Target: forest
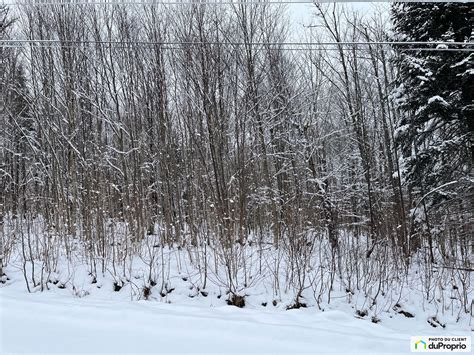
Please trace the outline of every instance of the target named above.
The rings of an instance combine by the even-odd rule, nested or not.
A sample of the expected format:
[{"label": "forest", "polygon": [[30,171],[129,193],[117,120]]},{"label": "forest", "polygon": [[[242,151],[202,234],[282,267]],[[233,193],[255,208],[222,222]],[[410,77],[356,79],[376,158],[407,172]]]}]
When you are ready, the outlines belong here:
[{"label": "forest", "polygon": [[474,314],[473,289],[474,165],[474,5],[470,3],[394,3],[365,14],[342,4],[315,3],[310,7],[311,25],[297,26],[288,14],[289,4],[250,0],[221,5],[207,1],[178,4],[151,2],[119,2],[29,1],[0,5],[0,288],[6,289],[16,280],[27,293],[61,289],[76,297],[88,297],[99,288],[127,295],[130,300],[172,300],[182,285],[185,298],[211,298],[239,307],[254,305],[290,309],[312,307],[321,310],[341,298],[357,316],[378,323],[386,310],[413,318],[408,299],[429,311],[426,321],[433,327],[444,328],[445,313],[456,321],[469,320]]}]

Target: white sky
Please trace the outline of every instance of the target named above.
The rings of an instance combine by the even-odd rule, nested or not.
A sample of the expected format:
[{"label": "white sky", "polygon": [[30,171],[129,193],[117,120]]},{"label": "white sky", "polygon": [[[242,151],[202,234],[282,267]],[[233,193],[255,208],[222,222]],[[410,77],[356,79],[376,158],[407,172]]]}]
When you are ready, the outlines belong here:
[{"label": "white sky", "polygon": [[[291,16],[294,27],[294,31],[293,35],[295,38],[299,37],[298,34],[304,30],[304,25],[314,24],[313,18],[314,12],[314,6],[311,4],[300,4],[290,4],[286,5],[288,13]],[[390,7],[390,2],[385,1],[383,2],[364,2],[366,1],[350,2],[343,2],[342,6],[352,7],[355,10],[365,15],[369,16],[377,10],[375,9],[380,9],[387,13],[388,18]]]}]

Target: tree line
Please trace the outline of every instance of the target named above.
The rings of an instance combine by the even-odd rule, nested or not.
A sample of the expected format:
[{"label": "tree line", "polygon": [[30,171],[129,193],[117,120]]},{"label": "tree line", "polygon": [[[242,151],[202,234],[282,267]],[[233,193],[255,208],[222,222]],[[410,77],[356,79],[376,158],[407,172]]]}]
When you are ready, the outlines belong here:
[{"label": "tree line", "polygon": [[[467,312],[473,224],[472,143],[472,52],[431,52],[379,43],[399,38],[417,41],[470,41],[472,26],[472,4],[441,5],[394,4],[389,22],[381,12],[368,17],[338,5],[314,4],[314,25],[303,33],[311,43],[336,42],[332,45],[288,47],[293,27],[283,6],[241,3],[230,6],[130,6],[120,5],[94,6],[32,5],[13,10],[7,6],[1,7],[0,39],[22,38],[39,41],[0,49],[0,111],[2,148],[0,174],[3,261],[6,265],[16,247],[33,270],[24,267],[27,287],[43,287],[43,274],[54,269],[59,245],[67,256],[74,254],[78,241],[93,275],[107,271],[111,259],[118,283],[126,282],[125,261],[153,236],[158,247],[176,247],[202,251],[213,249],[226,273],[225,282],[232,296],[244,294],[239,274],[246,274],[247,248],[271,249],[287,258],[297,306],[309,282],[315,254],[325,251],[319,259],[327,263],[325,293],[330,294],[335,277],[340,279],[349,291],[362,288],[373,296],[373,280],[380,278],[378,290],[391,288],[393,276],[400,281],[417,260],[426,266],[427,290],[440,269],[466,282],[458,301]],[[149,253],[151,265],[160,252],[156,247]],[[343,42],[369,42],[349,46]],[[207,264],[206,256],[195,262]],[[114,268],[123,264],[123,272]]]}]

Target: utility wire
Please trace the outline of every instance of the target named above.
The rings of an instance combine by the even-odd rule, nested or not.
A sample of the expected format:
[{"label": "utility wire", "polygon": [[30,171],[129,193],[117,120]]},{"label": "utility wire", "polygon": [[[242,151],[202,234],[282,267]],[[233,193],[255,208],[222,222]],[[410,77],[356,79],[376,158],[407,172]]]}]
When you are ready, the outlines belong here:
[{"label": "utility wire", "polygon": [[[86,1],[64,2],[53,1],[35,2],[8,2],[4,1],[2,5],[17,6],[37,6],[60,5],[70,6],[91,5],[254,5],[289,4],[302,4],[325,3],[332,3],[335,1],[327,0],[270,0],[266,1],[250,0],[249,1],[239,0],[234,1],[230,0],[221,0],[223,1],[216,0],[212,1],[206,0],[201,1],[197,0],[181,0],[183,1],[176,0],[154,1],[156,0],[144,1],[112,1]],[[353,1],[349,0],[344,1],[337,1],[342,3],[357,2],[369,2],[371,1],[357,0]],[[413,2],[413,0],[403,0],[399,2]],[[466,2],[462,0],[454,0],[451,2]],[[443,0],[436,0],[430,2],[443,2]],[[394,2],[392,1],[383,1],[386,2]]]},{"label": "utility wire", "polygon": [[[300,47],[285,47],[279,48],[274,46],[265,48],[266,50],[289,51],[337,51],[341,49],[332,47],[306,47],[308,48]],[[416,47],[412,48],[404,48],[404,51],[421,51],[444,52],[474,52],[474,48],[425,48]],[[67,49],[84,48],[77,45],[47,44],[40,44],[29,46],[30,49],[50,48],[63,49]],[[137,48],[137,47],[153,49],[153,47],[149,45],[137,44],[133,44],[127,45],[121,44],[114,45],[106,44],[103,48],[126,49]],[[158,49],[163,50],[184,50],[189,49],[184,46],[174,46],[157,44],[159,45]],[[28,43],[21,43],[19,44],[8,44],[4,45],[0,44],[0,48],[25,48]],[[359,51],[365,49],[360,47],[353,48],[345,47],[340,50],[355,50]],[[231,43],[221,43],[224,44],[233,44]],[[261,47],[265,47],[264,43]]]},{"label": "utility wire", "polygon": [[[60,5],[72,6],[89,5],[254,5],[289,4],[312,4],[316,1],[307,0],[276,0],[268,1],[248,0],[250,1],[238,0],[234,1],[228,0],[218,1],[220,0],[211,1],[207,0],[203,1],[195,0],[184,1],[174,0],[166,0],[164,1],[90,1],[62,2],[47,2],[49,1],[41,2],[14,2],[10,3],[4,2],[3,5],[16,6],[37,6]],[[319,3],[328,3],[334,1],[326,0],[317,1]]]},{"label": "utility wire", "polygon": [[[93,40],[70,40],[48,39],[7,39],[0,40],[0,44],[42,44],[65,45],[94,44],[126,45],[127,46],[142,45],[144,46],[149,45],[153,46],[160,45],[214,45],[252,46],[300,46],[311,47],[315,46],[319,47],[334,46],[362,46],[381,45],[404,46],[423,46],[427,45],[446,46],[474,46],[474,42],[426,41],[352,41],[330,42],[243,42],[189,41],[133,41]],[[450,48],[438,47],[436,48],[428,48],[441,50],[452,49],[471,49],[469,48]]]}]

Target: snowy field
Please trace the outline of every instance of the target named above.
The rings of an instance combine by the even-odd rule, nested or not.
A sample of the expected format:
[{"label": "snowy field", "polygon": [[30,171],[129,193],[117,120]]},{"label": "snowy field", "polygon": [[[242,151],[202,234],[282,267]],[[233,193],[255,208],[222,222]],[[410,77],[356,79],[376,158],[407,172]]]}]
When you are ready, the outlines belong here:
[{"label": "snowy field", "polygon": [[337,310],[319,311],[313,308],[286,311],[267,308],[241,309],[227,305],[205,306],[201,303],[189,304],[171,304],[160,302],[81,298],[68,298],[52,292],[30,294],[11,288],[0,288],[1,308],[1,353],[225,353],[408,353],[410,335],[428,334],[433,335],[469,335],[468,329],[453,325],[448,329],[434,329],[417,319],[408,319],[400,315],[385,324],[374,324],[367,320],[357,319],[353,315]]},{"label": "snowy field", "polygon": [[[410,336],[430,335],[451,336],[471,335],[474,325],[468,315],[446,301],[442,303],[437,298],[451,295],[448,290],[429,303],[423,299],[422,288],[417,288],[419,276],[412,272],[400,294],[395,288],[378,298],[378,303],[368,308],[367,299],[361,291],[349,294],[336,279],[330,301],[325,295],[317,305],[312,289],[307,287],[301,297],[308,307],[288,310],[295,300],[294,289],[281,287],[277,298],[272,288],[271,265],[258,273],[251,249],[246,260],[253,268],[248,267],[246,277],[258,280],[241,292],[245,295],[245,308],[227,305],[226,286],[218,281],[224,279],[225,274],[210,273],[217,268],[211,261],[217,259],[208,250],[207,259],[210,281],[205,288],[197,286],[202,284],[202,273],[190,262],[189,251],[165,248],[161,252],[164,258],[155,258],[152,276],[159,281],[144,300],[143,288],[148,277],[147,258],[135,258],[119,269],[128,272],[122,277],[123,285],[118,291],[109,266],[106,274],[99,273],[94,278],[90,275],[88,266],[78,253],[70,264],[61,256],[54,272],[44,276],[43,292],[38,282],[42,276],[42,263],[36,262],[34,272],[37,286],[33,287],[31,263],[23,264],[20,255],[14,254],[5,270],[7,276],[0,285],[0,354],[21,353],[267,353],[344,353],[410,353]],[[287,280],[286,268],[281,261],[279,280]],[[29,278],[31,294],[27,291],[23,271],[24,264]],[[440,322],[434,326],[428,323],[435,317]],[[191,259],[198,261],[201,254],[196,252]],[[269,251],[267,261],[276,255]],[[321,261],[315,260],[311,263],[318,266]],[[361,309],[369,313],[360,316]]]}]

